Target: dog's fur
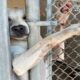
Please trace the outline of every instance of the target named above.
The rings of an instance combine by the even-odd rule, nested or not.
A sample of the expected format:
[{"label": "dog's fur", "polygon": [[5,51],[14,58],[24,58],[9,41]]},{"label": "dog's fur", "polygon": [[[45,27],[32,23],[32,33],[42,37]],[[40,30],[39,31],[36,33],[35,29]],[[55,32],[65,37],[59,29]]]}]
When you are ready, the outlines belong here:
[{"label": "dog's fur", "polygon": [[10,37],[11,41],[10,39],[11,43],[11,52],[14,57],[17,55],[22,53],[26,51],[27,49],[27,41],[29,34],[30,30],[29,32],[29,27],[27,23],[25,22],[24,17],[25,11],[21,9],[8,9],[8,15],[9,21],[10,33]]}]

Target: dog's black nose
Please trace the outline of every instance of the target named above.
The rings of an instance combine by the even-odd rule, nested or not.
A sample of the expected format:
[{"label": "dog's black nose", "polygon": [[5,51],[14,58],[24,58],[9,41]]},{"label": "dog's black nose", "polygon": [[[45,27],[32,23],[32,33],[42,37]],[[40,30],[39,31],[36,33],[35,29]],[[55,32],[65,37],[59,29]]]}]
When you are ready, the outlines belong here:
[{"label": "dog's black nose", "polygon": [[17,32],[25,32],[26,31],[26,27],[22,25],[16,25],[18,26],[13,26],[12,29],[12,31]]},{"label": "dog's black nose", "polygon": [[13,25],[12,30],[16,36],[20,37],[26,35],[27,34],[26,27],[23,25],[16,25],[18,26],[14,26]]}]

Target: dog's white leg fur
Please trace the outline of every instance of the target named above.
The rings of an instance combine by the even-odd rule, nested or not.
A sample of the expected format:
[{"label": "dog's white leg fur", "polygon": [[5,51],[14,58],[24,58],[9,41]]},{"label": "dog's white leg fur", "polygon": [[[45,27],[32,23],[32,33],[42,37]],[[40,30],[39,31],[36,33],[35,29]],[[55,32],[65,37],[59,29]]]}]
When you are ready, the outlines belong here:
[{"label": "dog's white leg fur", "polygon": [[[14,41],[16,40],[13,41],[12,39],[11,44],[11,53],[15,55],[12,56],[15,57],[19,56],[19,55],[27,50],[27,41]],[[27,80],[28,76],[28,73],[25,74],[18,78],[20,80]],[[13,75],[14,80],[18,80],[14,77]]]}]

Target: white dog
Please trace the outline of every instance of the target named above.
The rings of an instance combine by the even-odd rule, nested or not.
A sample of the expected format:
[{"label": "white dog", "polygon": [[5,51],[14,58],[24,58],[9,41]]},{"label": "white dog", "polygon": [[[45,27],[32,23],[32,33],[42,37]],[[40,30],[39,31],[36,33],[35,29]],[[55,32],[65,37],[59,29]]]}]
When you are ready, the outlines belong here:
[{"label": "white dog", "polygon": [[[11,47],[12,58],[16,57],[17,56],[18,56],[23,53],[27,50],[28,46],[27,42],[28,38],[30,32],[29,27],[25,20],[24,21],[24,17],[25,11],[21,9],[9,9],[8,11],[9,25],[10,29],[9,27],[10,31],[10,35]],[[18,78],[20,80],[27,80],[26,74],[24,75],[23,76]],[[13,79],[11,80],[16,80],[17,77],[14,75],[12,77]]]}]

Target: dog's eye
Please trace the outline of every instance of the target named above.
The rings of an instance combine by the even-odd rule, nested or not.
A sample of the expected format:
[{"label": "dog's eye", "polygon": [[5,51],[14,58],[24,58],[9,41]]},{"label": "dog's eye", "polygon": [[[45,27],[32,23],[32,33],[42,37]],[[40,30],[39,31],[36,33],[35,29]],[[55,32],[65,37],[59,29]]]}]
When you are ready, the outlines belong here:
[{"label": "dog's eye", "polygon": [[9,17],[8,19],[9,23],[11,20]]},{"label": "dog's eye", "polygon": [[9,26],[13,25],[12,24],[12,22],[11,18],[8,18]]},{"label": "dog's eye", "polygon": [[23,16],[23,18],[26,22],[26,16]]}]

